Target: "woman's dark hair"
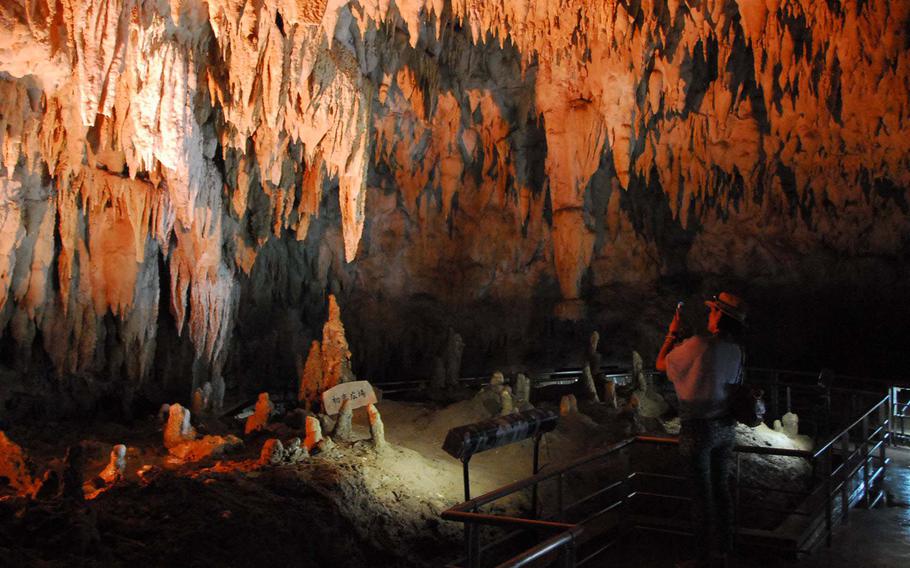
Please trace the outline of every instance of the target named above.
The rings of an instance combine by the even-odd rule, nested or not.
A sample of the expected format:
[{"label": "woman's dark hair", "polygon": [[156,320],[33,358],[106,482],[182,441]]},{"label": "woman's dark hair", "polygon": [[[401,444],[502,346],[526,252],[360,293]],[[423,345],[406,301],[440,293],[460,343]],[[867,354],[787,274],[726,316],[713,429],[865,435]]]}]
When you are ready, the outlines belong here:
[{"label": "woman's dark hair", "polygon": [[717,325],[719,334],[728,338],[737,343],[742,342],[745,330],[744,326],[741,322],[726,314],[722,313]]}]

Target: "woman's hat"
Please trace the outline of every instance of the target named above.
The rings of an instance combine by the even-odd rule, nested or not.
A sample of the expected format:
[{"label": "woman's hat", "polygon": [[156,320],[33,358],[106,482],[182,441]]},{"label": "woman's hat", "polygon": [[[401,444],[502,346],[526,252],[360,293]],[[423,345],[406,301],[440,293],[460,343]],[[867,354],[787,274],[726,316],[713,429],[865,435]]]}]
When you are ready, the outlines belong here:
[{"label": "woman's hat", "polygon": [[716,309],[738,321],[741,323],[745,322],[747,310],[745,302],[739,297],[733,294],[725,292],[722,292],[714,296],[711,300],[705,301],[705,305]]}]

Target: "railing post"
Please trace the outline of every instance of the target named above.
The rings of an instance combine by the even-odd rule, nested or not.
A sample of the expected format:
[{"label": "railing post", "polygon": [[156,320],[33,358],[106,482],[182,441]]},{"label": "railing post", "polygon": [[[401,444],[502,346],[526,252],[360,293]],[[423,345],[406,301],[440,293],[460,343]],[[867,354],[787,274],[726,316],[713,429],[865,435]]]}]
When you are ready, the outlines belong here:
[{"label": "railing post", "polygon": [[[533,475],[536,475],[539,471],[539,448],[542,434],[538,433],[535,437],[533,461]],[[533,517],[538,519],[538,483],[535,483],[532,488],[532,505],[531,503]]]},{"label": "railing post", "polygon": [[559,556],[559,564],[560,568],[574,568],[576,564],[574,539],[564,545],[561,550]]},{"label": "railing post", "polygon": [[[884,406],[880,415],[884,413],[884,419],[882,422],[882,432],[881,443],[879,447],[879,457],[881,464],[881,483],[884,483],[887,465],[887,454],[886,452],[888,443],[893,443],[893,438],[890,430],[893,423],[890,414],[890,406]],[[888,400],[890,403],[890,395]]]},{"label": "railing post", "polygon": [[825,477],[824,484],[826,512],[825,522],[826,530],[826,546],[830,548],[832,544],[832,522],[833,510],[832,501],[833,497],[831,491],[831,474],[832,468],[831,449],[829,448],[826,452],[824,471]]},{"label": "railing post", "polygon": [[736,550],[738,539],[738,534],[740,526],[740,515],[741,493],[740,485],[741,481],[741,452],[736,451],[736,458],[735,494],[734,507],[734,515],[733,519],[734,523],[733,530],[733,549]]},{"label": "railing post", "polygon": [[847,472],[849,468],[849,464],[847,459],[850,453],[849,429],[841,437],[841,451],[843,458],[842,466],[844,473],[844,477],[841,484],[841,492],[842,510],[841,514],[842,520],[842,524],[847,524],[849,513],[849,486]]},{"label": "railing post", "polygon": [[[467,568],[478,568],[480,565],[479,528],[472,522],[466,522],[464,535],[465,545],[466,564]],[[474,507],[471,512],[476,513],[478,508]]]},{"label": "railing post", "polygon": [[861,425],[862,431],[862,441],[863,477],[863,481],[865,505],[867,509],[871,507],[871,491],[870,482],[869,459],[869,437],[868,414],[863,417]]},{"label": "railing post", "polygon": [[565,521],[564,520],[564,507],[563,484],[563,475],[561,472],[557,477],[557,491],[558,513],[557,519],[561,522]]}]

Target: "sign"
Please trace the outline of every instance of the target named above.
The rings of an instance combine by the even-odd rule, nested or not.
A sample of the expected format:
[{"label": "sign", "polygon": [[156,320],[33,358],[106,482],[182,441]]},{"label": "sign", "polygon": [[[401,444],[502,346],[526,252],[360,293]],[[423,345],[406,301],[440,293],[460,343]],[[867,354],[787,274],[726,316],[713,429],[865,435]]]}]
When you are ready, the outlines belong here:
[{"label": "sign", "polygon": [[371,404],[377,403],[377,398],[372,386],[368,381],[354,381],[352,382],[342,383],[328,390],[324,391],[322,396],[323,402],[323,413],[330,415],[336,415],[339,411],[342,403],[345,399],[349,401],[348,405],[351,410]]}]

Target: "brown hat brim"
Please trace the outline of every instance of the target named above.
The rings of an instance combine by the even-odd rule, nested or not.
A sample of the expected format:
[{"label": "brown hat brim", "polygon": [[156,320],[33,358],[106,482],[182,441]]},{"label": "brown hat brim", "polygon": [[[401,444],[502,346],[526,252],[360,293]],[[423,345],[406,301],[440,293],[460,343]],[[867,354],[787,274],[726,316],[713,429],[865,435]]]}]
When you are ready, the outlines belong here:
[{"label": "brown hat brim", "polygon": [[736,320],[744,324],[746,319],[746,314],[737,308],[718,299],[719,300],[709,300],[704,302],[705,305],[716,309]]}]

